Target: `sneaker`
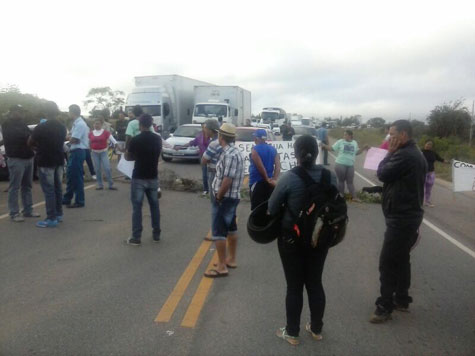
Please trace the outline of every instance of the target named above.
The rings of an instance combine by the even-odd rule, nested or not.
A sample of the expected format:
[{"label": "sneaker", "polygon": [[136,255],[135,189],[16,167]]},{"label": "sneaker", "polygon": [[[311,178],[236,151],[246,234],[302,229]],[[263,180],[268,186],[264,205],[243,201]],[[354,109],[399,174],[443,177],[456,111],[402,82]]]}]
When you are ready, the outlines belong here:
[{"label": "sneaker", "polygon": [[59,223],[63,222],[63,215],[58,215],[56,218],[56,219],[58,222]]},{"label": "sneaker", "polygon": [[204,196],[208,195],[208,191],[203,191],[202,196]]},{"label": "sneaker", "polygon": [[298,345],[300,342],[298,337],[288,335],[287,330],[286,332],[286,327],[281,327],[283,328],[279,328],[276,332],[276,336],[283,339],[289,343],[290,344],[294,346]]},{"label": "sneaker", "polygon": [[322,335],[314,333],[311,329],[311,324],[309,321],[306,325],[305,330],[312,334],[313,339],[319,341],[323,339]]},{"label": "sneaker", "polygon": [[56,220],[47,219],[43,221],[38,221],[36,224],[37,227],[42,228],[52,228],[57,226],[58,225],[58,221]]},{"label": "sneaker", "polygon": [[108,188],[109,190],[116,191],[119,189],[113,186],[112,186]]},{"label": "sneaker", "polygon": [[372,323],[378,324],[379,323],[383,323],[387,321],[388,320],[392,320],[392,317],[390,312],[384,311],[382,309],[378,308],[376,310],[371,317],[369,321]]},{"label": "sneaker", "polygon": [[153,236],[153,242],[157,243],[160,242],[160,236]]},{"label": "sneaker", "polygon": [[95,190],[102,190],[105,188],[101,187],[96,187]]},{"label": "sneaker", "polygon": [[23,217],[19,214],[17,214],[11,217],[11,221],[16,222],[23,222],[25,221],[24,217]]},{"label": "sneaker", "polygon": [[132,239],[134,238],[130,238],[126,240],[125,239],[125,243],[129,245],[138,246],[142,245],[140,240]]},{"label": "sneaker", "polygon": [[431,202],[425,202],[424,205],[428,207],[431,207],[432,208],[436,206]]},{"label": "sneaker", "polygon": [[95,179],[96,181],[97,177],[96,175],[92,175],[91,177],[94,181]]},{"label": "sneaker", "polygon": [[40,214],[35,212],[30,212],[32,213],[23,213],[23,217],[32,218],[36,218],[41,216]]}]

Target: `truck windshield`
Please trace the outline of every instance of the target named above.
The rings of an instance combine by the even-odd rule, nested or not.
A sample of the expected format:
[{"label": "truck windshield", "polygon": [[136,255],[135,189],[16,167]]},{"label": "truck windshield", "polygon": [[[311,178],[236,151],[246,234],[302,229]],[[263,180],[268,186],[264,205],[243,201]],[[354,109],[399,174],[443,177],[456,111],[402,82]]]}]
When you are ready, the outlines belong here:
[{"label": "truck windshield", "polygon": [[181,126],[177,128],[173,135],[175,137],[186,137],[195,138],[198,133],[202,130],[200,125],[196,125],[198,126]]},{"label": "truck windshield", "polygon": [[199,104],[195,106],[194,116],[199,117],[217,117],[221,116],[223,117],[227,117],[227,106],[225,105],[213,104]]},{"label": "truck windshield", "polygon": [[[142,108],[144,113],[148,114],[152,116],[161,116],[161,105],[140,105]],[[133,110],[133,106],[126,106],[125,108],[125,112],[128,113],[128,112]]]},{"label": "truck windshield", "polygon": [[279,113],[273,112],[262,112],[261,117],[261,118],[265,123],[270,122],[272,122],[278,119],[279,119]]}]

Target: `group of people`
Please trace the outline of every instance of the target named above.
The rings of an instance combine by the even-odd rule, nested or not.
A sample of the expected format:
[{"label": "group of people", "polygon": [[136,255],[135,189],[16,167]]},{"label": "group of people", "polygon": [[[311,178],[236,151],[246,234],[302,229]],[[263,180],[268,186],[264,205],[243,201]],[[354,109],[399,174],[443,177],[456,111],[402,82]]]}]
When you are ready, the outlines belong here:
[{"label": "group of people", "polygon": [[[40,217],[39,213],[33,211],[32,195],[33,161],[36,159],[40,184],[45,197],[46,218],[37,222],[36,226],[44,228],[57,226],[63,219],[63,205],[69,208],[79,208],[85,205],[83,164],[89,150],[92,157],[97,175],[97,190],[103,190],[102,171],[106,174],[109,190],[116,190],[113,184],[107,150],[110,143],[116,143],[110,132],[102,128],[103,119],[97,118],[94,122],[94,128],[92,132],[85,121],[81,116],[81,111],[78,105],[70,105],[69,110],[69,117],[73,122],[70,136],[64,124],[59,121],[53,113],[41,119],[40,123],[31,131],[25,122],[26,111],[19,104],[10,108],[7,119],[2,125],[2,129],[9,173],[8,206],[11,222],[21,222],[30,217]],[[68,157],[66,173],[67,181],[66,191],[63,196],[62,185],[66,153]],[[23,209],[20,211],[19,198],[20,192]]]},{"label": "group of people", "polygon": [[[10,185],[8,203],[12,221],[23,221],[25,217],[39,217],[32,209],[31,188],[33,157],[37,153],[40,181],[45,197],[47,217],[36,225],[40,227],[53,227],[63,220],[62,205],[73,208],[84,206],[83,165],[87,149],[91,149],[99,179],[101,166],[106,172],[110,190],[113,186],[106,151],[111,135],[102,129],[100,120],[94,121],[94,130],[90,132],[78,106],[70,105],[69,114],[74,123],[69,138],[63,124],[52,117],[40,124],[31,132],[22,120],[22,108],[12,107],[8,120],[2,125],[10,173]],[[379,261],[380,283],[380,296],[375,300],[376,308],[369,321],[380,324],[390,319],[394,310],[407,311],[412,300],[409,291],[411,279],[410,252],[418,238],[423,216],[424,191],[428,202],[426,173],[434,170],[429,161],[442,159],[436,155],[426,151],[423,155],[412,138],[412,128],[409,121],[399,119],[389,128],[388,154],[380,164],[377,173],[379,180],[384,183],[382,208],[387,226]],[[329,247],[321,244],[313,246],[298,243],[292,231],[305,194],[305,184],[299,176],[290,171],[280,176],[279,155],[274,147],[266,142],[266,130],[258,129],[254,132],[255,145],[250,153],[249,184],[252,209],[267,201],[269,215],[275,215],[284,209],[278,241],[278,248],[287,284],[286,303],[286,325],[277,330],[277,336],[296,346],[299,342],[300,320],[303,304],[303,288],[307,289],[310,311],[310,319],[305,328],[315,340],[321,340],[326,299],[322,281],[322,275]],[[237,267],[237,245],[238,239],[237,214],[245,170],[243,157],[235,145],[236,127],[228,123],[219,124],[215,119],[204,122],[202,134],[191,144],[199,146],[202,153],[204,191],[209,193],[211,205],[211,239],[215,244],[218,256],[217,264],[203,274],[209,278],[227,277],[230,269]],[[125,133],[125,159],[135,163],[131,180],[132,236],[126,240],[127,244],[137,246],[141,244],[142,230],[142,205],[145,195],[150,206],[153,242],[160,241],[161,230],[160,223],[158,163],[162,147],[162,138],[153,128],[153,119],[138,106],[133,108]],[[344,138],[329,146],[328,141],[322,140],[321,148],[337,153],[335,173],[331,172],[331,183],[343,193],[346,182],[352,198],[356,199],[353,183],[355,157],[369,147],[359,148],[351,131],[346,131]],[[298,166],[302,167],[315,182],[321,182],[325,166],[316,164],[319,148],[314,136],[302,135],[295,141],[294,148]],[[68,138],[70,143],[66,193],[62,195],[62,181],[64,158],[64,142]],[[18,204],[18,193],[21,186],[23,210],[21,215]],[[103,189],[102,181],[98,179],[97,189]]]}]

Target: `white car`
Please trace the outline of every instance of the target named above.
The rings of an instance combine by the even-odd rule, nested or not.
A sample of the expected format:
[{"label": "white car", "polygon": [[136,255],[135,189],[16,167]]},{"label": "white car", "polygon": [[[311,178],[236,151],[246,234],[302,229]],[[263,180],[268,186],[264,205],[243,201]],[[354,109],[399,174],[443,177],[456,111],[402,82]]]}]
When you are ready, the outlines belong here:
[{"label": "white car", "polygon": [[171,161],[173,158],[177,158],[187,160],[200,160],[199,150],[197,146],[182,147],[192,141],[202,129],[200,124],[186,124],[178,127],[174,133],[170,135],[168,139],[164,141],[162,149],[162,159],[167,162]]}]

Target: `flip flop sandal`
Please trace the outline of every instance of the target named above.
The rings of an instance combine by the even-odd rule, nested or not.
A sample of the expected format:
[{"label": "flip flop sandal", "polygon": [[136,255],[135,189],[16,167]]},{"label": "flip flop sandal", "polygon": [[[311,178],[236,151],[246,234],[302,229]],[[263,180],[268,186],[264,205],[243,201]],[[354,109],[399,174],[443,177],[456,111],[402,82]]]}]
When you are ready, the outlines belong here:
[{"label": "flip flop sandal", "polygon": [[205,237],[204,240],[207,241],[213,241],[211,238],[207,237]]},{"label": "flip flop sandal", "polygon": [[[223,273],[218,271],[215,269],[211,269],[203,274],[205,275],[203,276],[210,278],[217,278],[226,277],[228,276],[228,272]],[[211,272],[213,273],[210,273]]]},{"label": "flip flop sandal", "polygon": [[[231,265],[227,264],[226,264],[227,267],[232,269],[236,269],[238,267],[236,266]],[[214,263],[213,266],[216,267],[219,265],[216,263]]]}]

